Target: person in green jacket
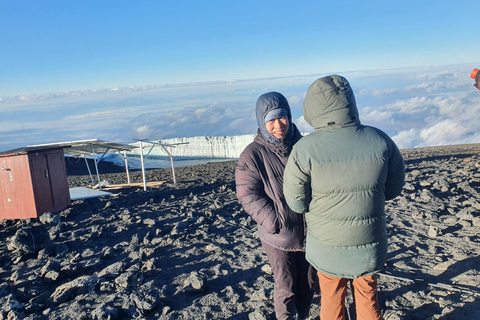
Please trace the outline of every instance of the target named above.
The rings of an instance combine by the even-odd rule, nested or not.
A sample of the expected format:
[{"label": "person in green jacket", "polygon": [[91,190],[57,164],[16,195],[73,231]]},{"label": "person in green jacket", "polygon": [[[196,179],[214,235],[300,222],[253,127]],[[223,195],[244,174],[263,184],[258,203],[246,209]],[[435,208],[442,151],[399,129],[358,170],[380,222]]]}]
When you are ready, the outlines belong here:
[{"label": "person in green jacket", "polygon": [[284,193],[287,203],[292,210],[298,213],[304,213],[307,225],[306,258],[318,272],[321,295],[321,320],[345,319],[345,299],[348,280],[352,281],[357,319],[381,319],[381,312],[377,296],[377,274],[385,264],[387,256],[387,242],[385,201],[400,195],[404,184],[405,166],[403,158],[397,146],[387,134],[376,128],[363,125],[360,122],[354,94],[347,80],[340,75],[331,75],[316,80],[308,89],[303,106],[304,119],[315,128],[315,132],[305,136],[294,146],[287,163],[284,175]]}]

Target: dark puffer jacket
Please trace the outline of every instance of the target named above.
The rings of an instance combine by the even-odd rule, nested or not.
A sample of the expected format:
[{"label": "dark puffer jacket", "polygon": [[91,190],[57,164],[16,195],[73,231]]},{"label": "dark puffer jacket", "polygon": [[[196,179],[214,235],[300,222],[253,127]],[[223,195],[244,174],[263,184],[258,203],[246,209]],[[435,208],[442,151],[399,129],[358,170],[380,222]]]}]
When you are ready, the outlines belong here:
[{"label": "dark puffer jacket", "polygon": [[[259,237],[265,242],[277,248],[288,251],[303,251],[305,238],[304,218],[290,209],[287,205],[283,193],[283,179],[284,169],[293,146],[302,136],[291,120],[291,112],[287,101],[281,94],[273,92],[261,96],[257,102],[257,117],[259,128],[257,135],[253,142],[247,146],[240,156],[235,173],[237,196],[245,211],[257,222]],[[288,133],[284,141],[275,138],[266,130],[264,120],[266,115],[269,111],[284,107],[288,112],[288,118],[290,125]]]}]

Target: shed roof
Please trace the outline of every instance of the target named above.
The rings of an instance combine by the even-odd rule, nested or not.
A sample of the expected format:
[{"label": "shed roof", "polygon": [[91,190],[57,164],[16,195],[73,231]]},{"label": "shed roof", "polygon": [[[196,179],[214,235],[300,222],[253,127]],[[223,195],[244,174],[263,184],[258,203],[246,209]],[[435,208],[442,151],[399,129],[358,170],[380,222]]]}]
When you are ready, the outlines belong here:
[{"label": "shed roof", "polygon": [[64,154],[72,156],[83,156],[100,154],[109,152],[124,151],[130,151],[138,147],[114,142],[108,142],[96,139],[90,139],[88,140],[81,140],[46,144],[32,145],[25,147],[2,152],[3,155],[12,154],[19,154],[39,150],[54,148],[64,148]]},{"label": "shed roof", "polygon": [[63,148],[67,148],[67,146],[62,147],[58,146],[35,146],[30,146],[28,147],[23,147],[1,152],[0,157],[9,156],[13,156],[22,154],[26,154],[30,152],[42,150],[46,150]]}]

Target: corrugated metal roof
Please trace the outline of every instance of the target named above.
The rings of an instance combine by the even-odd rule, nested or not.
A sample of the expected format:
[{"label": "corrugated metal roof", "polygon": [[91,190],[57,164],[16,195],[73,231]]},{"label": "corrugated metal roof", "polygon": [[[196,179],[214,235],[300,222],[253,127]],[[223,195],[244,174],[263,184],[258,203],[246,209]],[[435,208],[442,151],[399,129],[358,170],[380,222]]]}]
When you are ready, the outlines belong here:
[{"label": "corrugated metal roof", "polygon": [[33,151],[54,148],[64,148],[64,154],[72,156],[83,156],[100,154],[119,151],[130,151],[138,147],[114,142],[108,142],[96,139],[90,139],[88,140],[81,140],[46,144],[34,145],[2,152],[3,155],[25,153]]},{"label": "corrugated metal roof", "polygon": [[30,152],[42,150],[56,149],[63,148],[68,148],[65,146],[66,147],[52,146],[51,147],[45,146],[32,147],[34,146],[30,147],[23,147],[10,150],[0,152],[0,157],[5,156],[13,156],[21,154],[26,154]]}]

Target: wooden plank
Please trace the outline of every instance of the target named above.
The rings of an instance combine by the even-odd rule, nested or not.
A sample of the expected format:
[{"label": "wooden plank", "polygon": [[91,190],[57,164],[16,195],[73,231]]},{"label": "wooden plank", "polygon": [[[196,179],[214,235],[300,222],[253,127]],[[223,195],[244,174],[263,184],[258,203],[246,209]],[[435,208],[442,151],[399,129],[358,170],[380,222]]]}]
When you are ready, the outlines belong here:
[{"label": "wooden plank", "polygon": [[[114,184],[110,185],[102,186],[102,190],[108,190],[125,188],[138,187],[143,187],[144,184],[142,183],[131,183],[129,184]],[[161,185],[165,183],[167,181],[156,181],[152,182],[147,182],[146,185],[148,187],[153,187]],[[92,187],[93,189],[97,189],[99,188],[97,184],[96,186]]]}]

